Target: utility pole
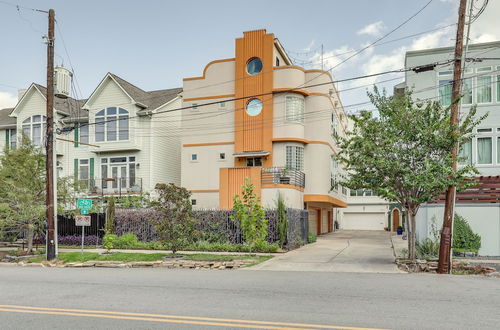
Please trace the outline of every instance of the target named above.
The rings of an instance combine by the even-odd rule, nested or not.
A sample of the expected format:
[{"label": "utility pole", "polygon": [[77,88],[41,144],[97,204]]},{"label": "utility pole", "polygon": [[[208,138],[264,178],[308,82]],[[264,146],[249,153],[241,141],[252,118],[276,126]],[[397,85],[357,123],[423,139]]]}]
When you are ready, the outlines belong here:
[{"label": "utility pole", "polygon": [[[454,205],[456,194],[456,186],[450,185],[446,192],[443,226],[440,241],[439,260],[437,272],[441,274],[447,274],[451,272],[451,256],[452,232],[454,216]],[[459,98],[462,81],[462,64],[463,42],[466,5],[467,0],[460,0],[460,4],[459,8],[454,61],[454,73],[452,91],[452,97],[451,118],[451,124],[457,126],[459,122],[459,103],[455,101]],[[453,160],[452,167],[452,173],[456,172],[457,166],[458,143],[455,143],[451,150],[451,155]],[[457,134],[456,129],[452,134]]]},{"label": "utility pole", "polygon": [[54,177],[54,120],[53,116],[54,102],[54,33],[55,13],[53,9],[50,9],[48,15],[47,57],[47,76],[46,115],[47,119],[46,144],[46,213],[48,228],[46,242],[47,246],[46,251],[46,260],[52,260],[56,257],[55,236],[55,211],[54,202],[55,198]]}]

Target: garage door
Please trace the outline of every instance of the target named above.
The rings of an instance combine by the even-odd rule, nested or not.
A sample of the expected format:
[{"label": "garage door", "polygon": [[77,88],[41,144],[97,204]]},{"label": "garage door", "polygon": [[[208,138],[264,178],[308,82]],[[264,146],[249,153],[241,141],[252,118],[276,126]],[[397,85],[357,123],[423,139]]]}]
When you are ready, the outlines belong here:
[{"label": "garage door", "polygon": [[386,227],[386,213],[344,213],[343,218],[343,229],[348,230],[384,230],[384,227]]}]

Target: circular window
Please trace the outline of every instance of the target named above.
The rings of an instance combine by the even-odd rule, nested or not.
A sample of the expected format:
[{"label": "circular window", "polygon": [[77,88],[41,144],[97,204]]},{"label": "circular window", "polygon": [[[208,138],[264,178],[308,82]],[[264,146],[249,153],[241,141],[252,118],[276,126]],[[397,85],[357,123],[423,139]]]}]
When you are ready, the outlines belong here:
[{"label": "circular window", "polygon": [[261,72],[262,70],[262,61],[258,58],[251,58],[247,63],[247,70],[248,74],[253,75],[255,75]]},{"label": "circular window", "polygon": [[256,116],[260,114],[262,110],[262,102],[258,99],[252,99],[247,103],[246,110],[247,114],[251,116]]}]

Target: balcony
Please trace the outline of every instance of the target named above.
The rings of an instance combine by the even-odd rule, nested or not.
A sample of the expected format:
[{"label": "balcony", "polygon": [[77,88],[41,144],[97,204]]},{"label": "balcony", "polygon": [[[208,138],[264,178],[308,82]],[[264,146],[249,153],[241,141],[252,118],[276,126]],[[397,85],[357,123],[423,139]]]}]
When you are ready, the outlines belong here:
[{"label": "balcony", "polygon": [[121,177],[117,178],[98,178],[83,180],[78,181],[82,188],[87,191],[91,195],[99,196],[100,195],[104,196],[113,195],[117,196],[128,195],[137,195],[143,192],[143,187],[142,178],[136,177]]},{"label": "balcony", "polygon": [[261,181],[262,185],[270,185],[274,184],[287,185],[292,185],[297,187],[304,188],[305,186],[305,174],[301,171],[293,169],[282,167],[271,167],[267,168],[262,168],[261,177]]}]

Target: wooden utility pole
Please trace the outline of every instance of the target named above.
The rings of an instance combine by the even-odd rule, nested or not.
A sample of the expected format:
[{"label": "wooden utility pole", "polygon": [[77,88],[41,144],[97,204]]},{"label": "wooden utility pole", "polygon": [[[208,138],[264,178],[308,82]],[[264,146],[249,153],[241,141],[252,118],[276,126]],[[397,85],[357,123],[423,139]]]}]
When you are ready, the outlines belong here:
[{"label": "wooden utility pole", "polygon": [[[451,256],[452,232],[454,216],[454,205],[456,194],[456,186],[450,185],[446,192],[443,226],[441,234],[438,269],[437,272],[441,274],[447,274],[451,272]],[[457,126],[459,123],[459,102],[456,101],[460,95],[460,90],[462,82],[462,63],[463,41],[466,6],[467,0],[460,0],[460,4],[459,8],[454,61],[454,71],[452,91],[451,124]],[[451,151],[451,155],[453,160],[452,167],[453,172],[456,172],[457,168],[458,143],[455,143]],[[458,133],[455,129],[454,134]]]},{"label": "wooden utility pole", "polygon": [[46,251],[46,260],[52,260],[56,257],[55,234],[55,229],[54,186],[54,128],[54,118],[53,114],[54,104],[54,33],[55,13],[53,9],[50,8],[48,18],[47,54],[47,76],[46,115],[47,119],[46,142],[46,214],[48,227],[46,241],[47,246]]}]

